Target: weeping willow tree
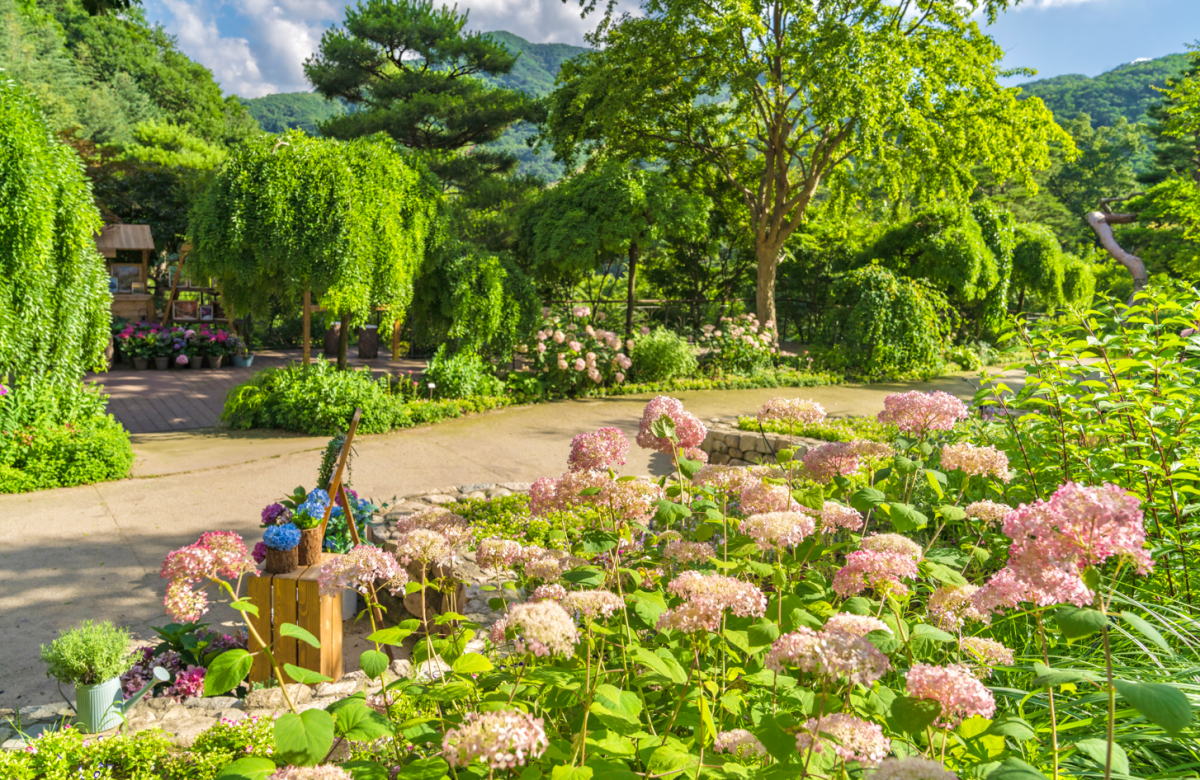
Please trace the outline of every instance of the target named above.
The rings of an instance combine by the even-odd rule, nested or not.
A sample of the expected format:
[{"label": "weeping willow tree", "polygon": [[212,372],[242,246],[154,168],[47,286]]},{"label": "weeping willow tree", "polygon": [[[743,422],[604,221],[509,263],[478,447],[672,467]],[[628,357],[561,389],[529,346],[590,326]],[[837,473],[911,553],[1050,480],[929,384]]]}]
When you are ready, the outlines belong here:
[{"label": "weeping willow tree", "polygon": [[102,224],[80,162],[72,150],[54,140],[34,99],[11,81],[0,80],[0,380],[18,389],[40,390],[38,398],[73,397],[86,370],[102,368],[109,331],[111,301],[105,263],[96,249],[93,237]]},{"label": "weeping willow tree", "polygon": [[[228,306],[239,313],[266,313],[272,297],[296,303],[314,293],[326,310],[340,314],[339,368],[345,368],[349,328],[382,306],[386,321],[397,322],[413,299],[413,285],[436,225],[437,209],[435,186],[424,168],[403,158],[385,136],[374,136],[347,142],[313,138],[294,130],[282,137],[265,137],[247,142],[226,161],[194,208],[190,222],[192,261],[201,275],[215,277]],[[309,353],[306,317],[305,363]]]}]

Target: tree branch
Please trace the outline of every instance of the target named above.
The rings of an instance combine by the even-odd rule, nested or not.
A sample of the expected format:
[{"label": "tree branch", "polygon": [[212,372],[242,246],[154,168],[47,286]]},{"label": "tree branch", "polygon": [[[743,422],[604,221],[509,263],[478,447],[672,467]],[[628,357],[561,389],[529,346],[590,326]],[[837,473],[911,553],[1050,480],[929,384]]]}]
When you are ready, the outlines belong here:
[{"label": "tree branch", "polygon": [[1100,242],[1113,258],[1127,268],[1133,279],[1133,289],[1128,303],[1132,304],[1134,296],[1149,284],[1149,276],[1142,259],[1124,250],[1116,240],[1110,224],[1125,224],[1136,220],[1137,216],[1131,214],[1107,215],[1097,211],[1087,212],[1085,218],[1096,234]]}]

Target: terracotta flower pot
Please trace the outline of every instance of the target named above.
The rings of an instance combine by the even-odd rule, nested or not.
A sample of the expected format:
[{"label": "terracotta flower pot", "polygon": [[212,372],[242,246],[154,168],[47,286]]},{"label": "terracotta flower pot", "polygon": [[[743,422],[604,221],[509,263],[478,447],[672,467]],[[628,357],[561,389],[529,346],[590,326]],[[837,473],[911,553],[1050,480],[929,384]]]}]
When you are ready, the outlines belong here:
[{"label": "terracotta flower pot", "polygon": [[207,358],[207,363],[210,368],[216,369],[221,368],[224,356],[222,355],[209,355]]},{"label": "terracotta flower pot", "polygon": [[170,358],[166,356],[156,356],[154,359],[156,370],[168,370],[170,361]]},{"label": "terracotta flower pot", "polygon": [[299,545],[299,564],[305,566],[319,564],[321,560],[322,535],[319,527],[301,530],[301,539]]},{"label": "terracotta flower pot", "polygon": [[267,547],[264,568],[266,572],[274,574],[287,574],[299,567],[299,547],[284,551],[277,550]]},{"label": "terracotta flower pot", "polygon": [[146,370],[149,365],[149,360],[144,357],[133,357],[133,365],[136,370]]}]

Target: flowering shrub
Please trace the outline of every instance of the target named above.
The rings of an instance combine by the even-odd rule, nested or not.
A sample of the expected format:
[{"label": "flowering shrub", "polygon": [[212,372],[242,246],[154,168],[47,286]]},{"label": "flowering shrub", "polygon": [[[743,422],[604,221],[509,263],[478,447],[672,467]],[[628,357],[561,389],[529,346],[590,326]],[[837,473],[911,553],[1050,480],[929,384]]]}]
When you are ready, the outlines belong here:
[{"label": "flowering shrub", "polygon": [[721,317],[717,324],[703,326],[697,345],[708,350],[701,360],[711,373],[723,374],[727,373],[748,374],[771,365],[773,355],[777,352],[778,336],[773,322],[759,323],[754,314],[742,314],[731,317]]},{"label": "flowering shrub", "polygon": [[222,356],[232,354],[240,347],[240,341],[230,332],[207,324],[162,326],[157,324],[129,323],[113,336],[121,354],[129,358],[147,358],[166,357],[179,366],[186,366],[197,356]]},{"label": "flowering shrub", "polygon": [[[384,777],[568,776],[826,778],[1008,778],[1163,775],[1166,761],[1182,767],[1198,750],[1188,680],[1199,646],[1190,614],[1159,597],[1150,605],[1138,600],[1164,551],[1146,546],[1147,518],[1140,500],[1112,483],[1068,481],[1021,507],[1007,501],[1016,481],[987,454],[980,469],[951,444],[987,449],[945,399],[907,396],[887,404],[910,432],[892,445],[847,443],[838,465],[816,478],[811,464],[782,455],[777,467],[706,466],[684,456],[691,428],[682,405],[660,396],[647,405],[648,428],[638,445],[668,454],[676,465],[675,480],[656,483],[616,475],[625,449],[611,431],[585,435],[562,476],[538,480],[529,502],[534,513],[572,511],[579,525],[558,539],[569,549],[549,550],[521,536],[476,538],[477,527],[448,509],[432,510],[407,519],[397,543],[399,560],[368,547],[327,565],[322,589],[371,588],[409,589],[399,563],[421,563],[421,587],[439,589],[437,568],[477,544],[475,561],[490,582],[495,622],[487,627],[455,612],[423,634],[415,618],[375,629],[359,662],[376,693],[280,717],[273,754],[234,761],[229,775],[307,777],[341,771]],[[181,580],[225,578],[241,570],[244,551],[229,535],[209,536],[171,555],[163,572]],[[394,679],[384,649],[403,646],[415,632],[414,667],[438,656],[441,672]],[[230,650],[208,669],[205,693],[232,689],[246,651]],[[350,766],[325,766],[337,737],[372,747]],[[419,714],[393,711],[392,696],[431,708]]]},{"label": "flowering shrub", "polygon": [[518,347],[518,352],[530,362],[529,371],[548,396],[575,396],[590,393],[599,387],[623,384],[633,363],[628,353],[632,348],[632,341],[626,345],[615,332],[599,329],[585,322],[591,311],[585,306],[573,308],[570,318],[554,316],[546,318],[534,338]]}]

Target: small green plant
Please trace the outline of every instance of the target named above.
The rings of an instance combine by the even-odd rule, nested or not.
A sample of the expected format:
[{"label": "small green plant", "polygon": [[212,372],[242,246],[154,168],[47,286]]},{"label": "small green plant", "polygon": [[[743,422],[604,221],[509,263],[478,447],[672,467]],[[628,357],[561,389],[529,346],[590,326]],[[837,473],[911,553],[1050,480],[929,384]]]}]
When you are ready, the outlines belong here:
[{"label": "small green plant", "polygon": [[470,500],[455,506],[454,511],[469,520],[476,542],[491,537],[519,540],[523,543],[549,548],[561,548],[562,528],[573,528],[590,527],[596,513],[588,508],[571,512],[556,512],[540,518],[532,518],[528,495],[516,494],[511,496],[483,499]]},{"label": "small green plant", "polygon": [[45,731],[31,743],[33,750],[0,750],[0,776],[8,780],[78,780],[82,778],[127,778],[135,780],[212,780],[216,773],[216,769],[207,774],[190,772],[187,766],[173,755],[170,736],[157,729],[141,731],[131,736],[119,734],[99,740],[72,728],[57,731]]},{"label": "small green plant", "polygon": [[107,622],[86,621],[78,627],[62,633],[48,646],[43,645],[41,649],[41,660],[46,664],[47,674],[63,683],[81,685],[95,685],[119,676],[131,667],[134,660],[129,650],[130,633]]},{"label": "small green plant", "polygon": [[685,338],[665,328],[660,327],[635,339],[632,355],[636,378],[640,381],[653,382],[692,375],[696,372],[698,364],[693,348]]}]

